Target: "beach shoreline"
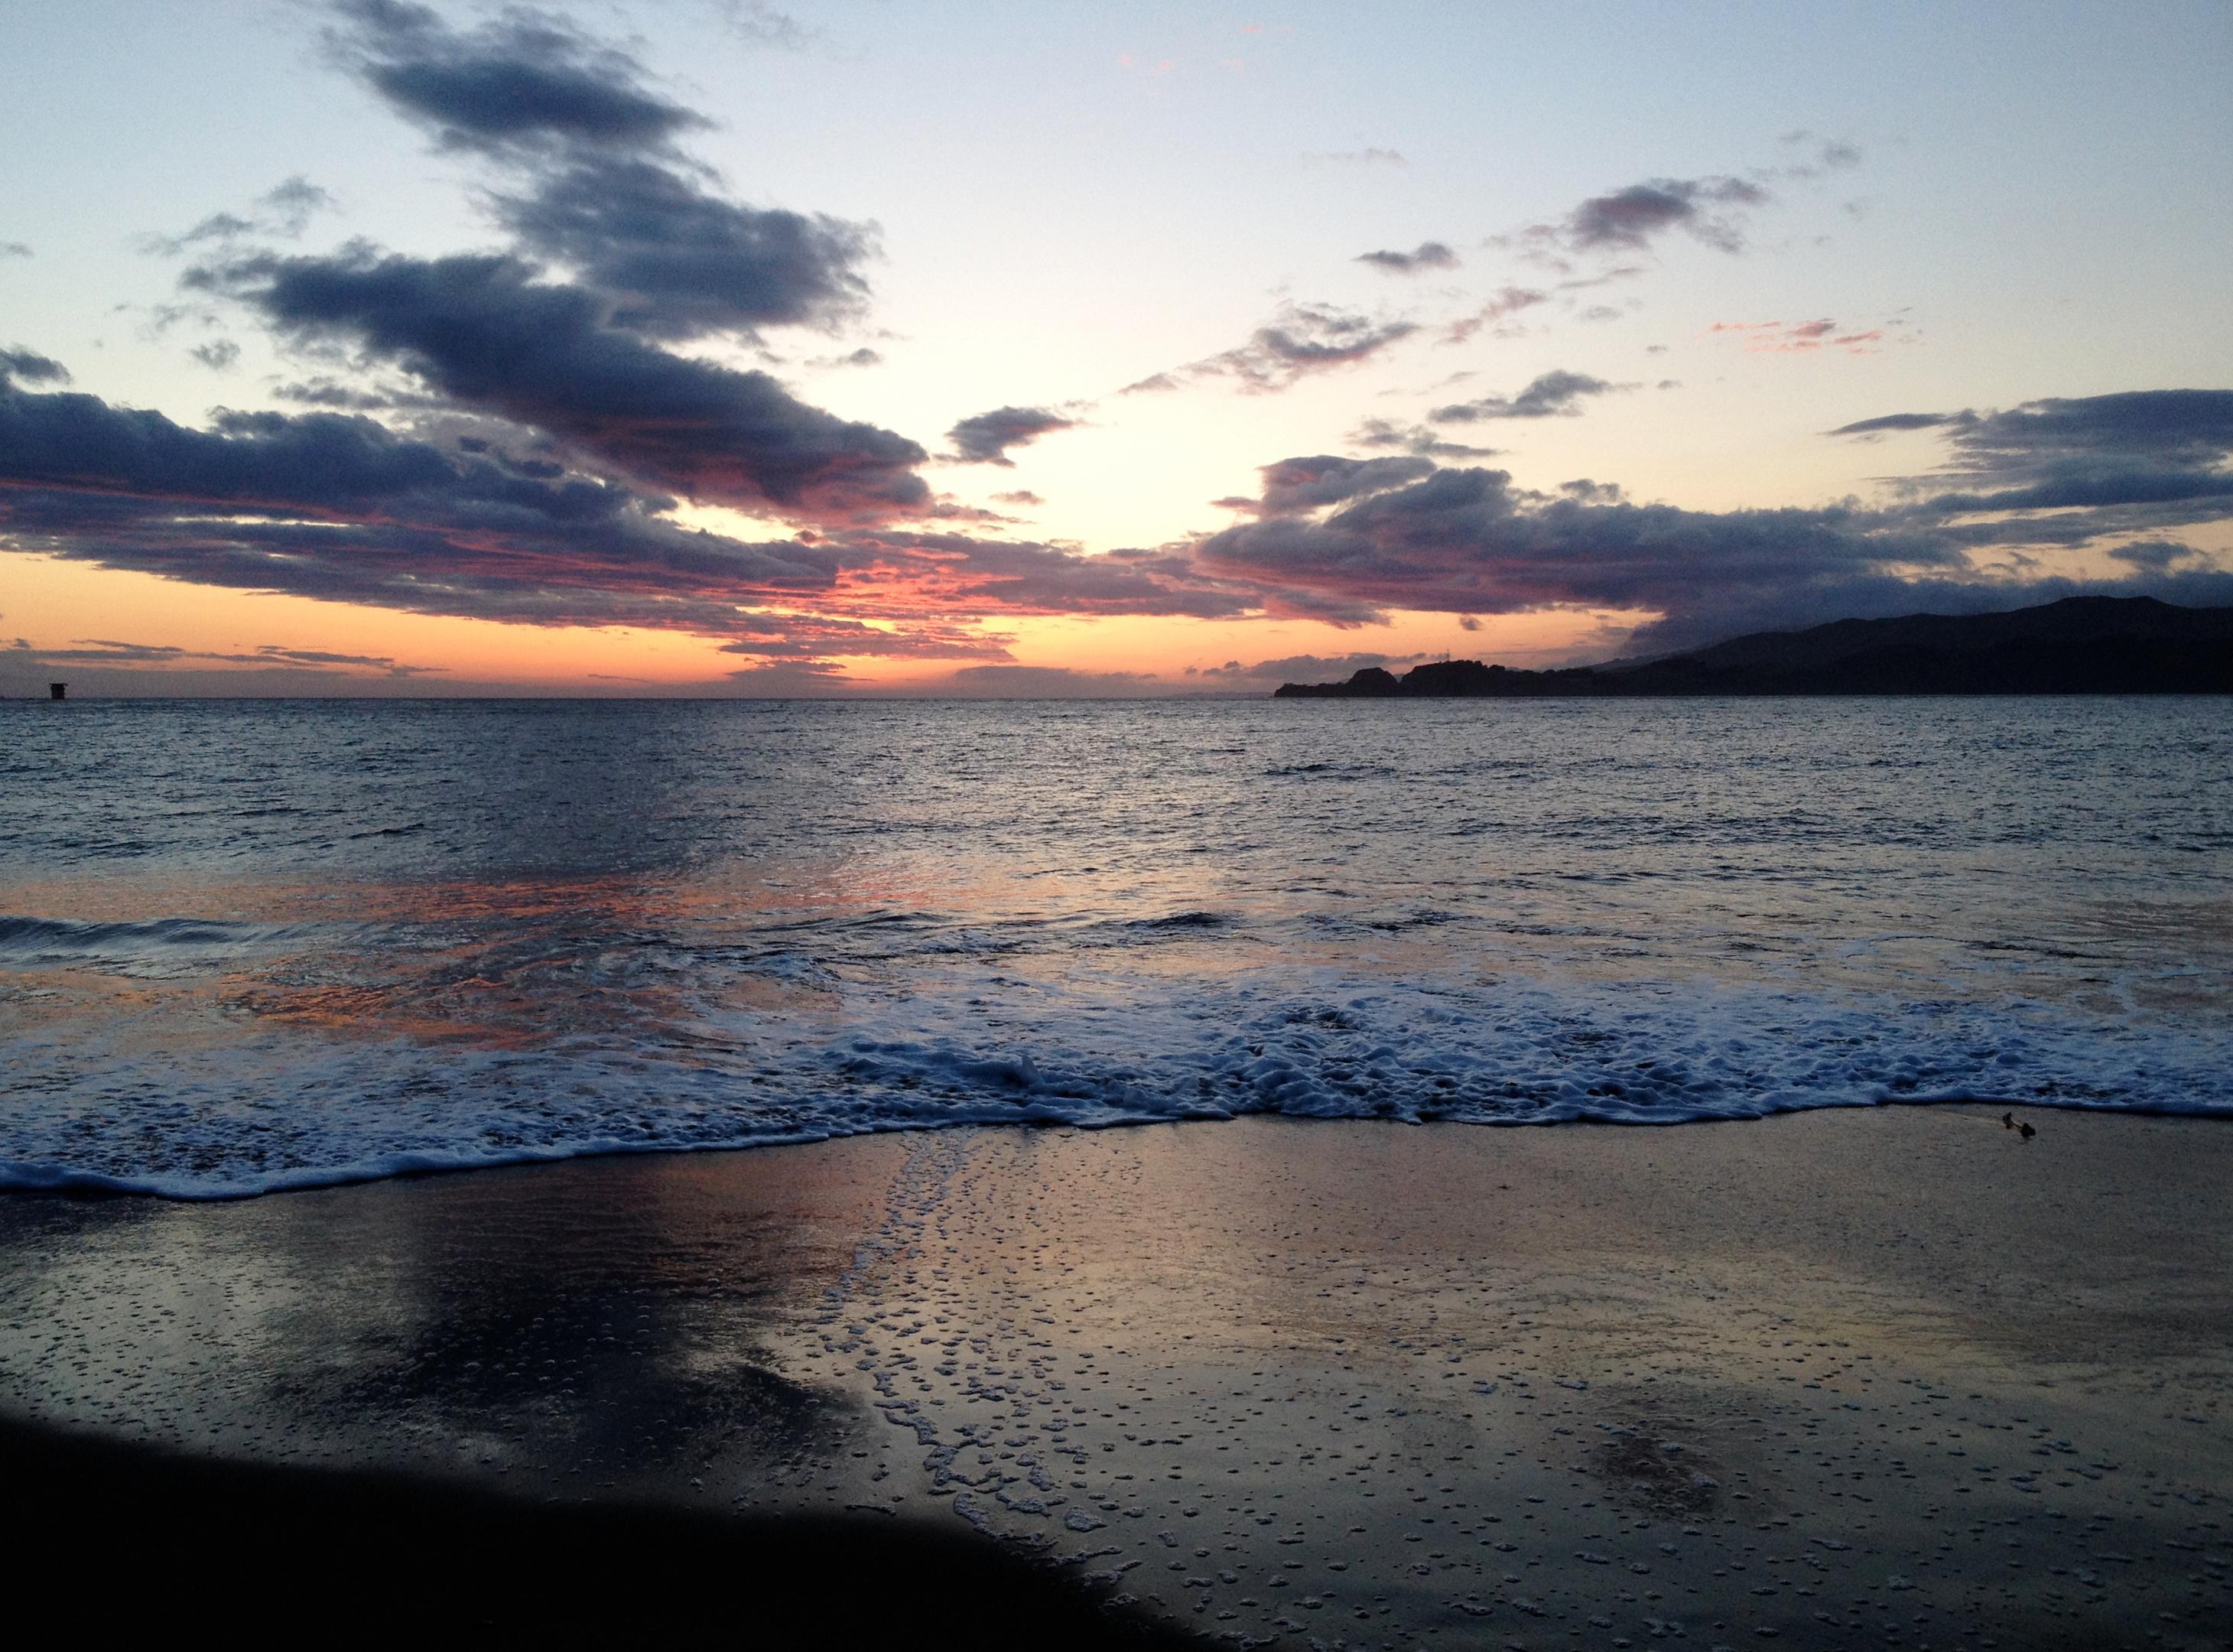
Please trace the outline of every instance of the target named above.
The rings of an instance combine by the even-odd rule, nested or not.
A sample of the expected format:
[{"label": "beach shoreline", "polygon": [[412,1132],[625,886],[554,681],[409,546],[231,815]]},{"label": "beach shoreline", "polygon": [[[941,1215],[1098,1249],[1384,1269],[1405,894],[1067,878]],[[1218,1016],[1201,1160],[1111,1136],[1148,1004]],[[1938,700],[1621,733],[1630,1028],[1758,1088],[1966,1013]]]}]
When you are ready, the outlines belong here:
[{"label": "beach shoreline", "polygon": [[1741,1123],[1513,1129],[1261,1119],[1090,1131],[973,1128],[733,1153],[586,1160],[198,1205],[19,1194],[0,1201],[0,1408],[76,1438],[138,1439],[211,1461],[429,1476],[479,1496],[719,1512],[734,1519],[917,1521],[1043,1557],[1154,1620],[1215,1637],[1305,1645],[1738,1643],[1769,1631],[1797,1644],[2226,1645],[2232,1623],[2233,1135],[2209,1121],[2038,1111],[2028,1141],[1982,1107],[1819,1110]]}]

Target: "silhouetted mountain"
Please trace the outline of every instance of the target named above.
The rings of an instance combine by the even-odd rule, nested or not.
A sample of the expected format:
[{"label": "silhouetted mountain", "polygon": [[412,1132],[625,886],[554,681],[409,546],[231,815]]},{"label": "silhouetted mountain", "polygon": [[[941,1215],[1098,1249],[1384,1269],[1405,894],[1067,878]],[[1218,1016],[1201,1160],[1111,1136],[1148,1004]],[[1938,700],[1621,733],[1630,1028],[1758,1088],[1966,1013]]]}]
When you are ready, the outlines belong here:
[{"label": "silhouetted mountain", "polygon": [[1839,621],[1798,632],[1760,633],[1652,660],[1537,672],[1458,660],[1422,665],[1399,679],[1377,667],[1359,671],[1345,682],[1281,686],[1276,697],[1309,698],[1679,696],[1719,694],[1934,694],[2233,693],[2233,608],[2183,608],[2151,598],[2087,596],[2000,614]]}]

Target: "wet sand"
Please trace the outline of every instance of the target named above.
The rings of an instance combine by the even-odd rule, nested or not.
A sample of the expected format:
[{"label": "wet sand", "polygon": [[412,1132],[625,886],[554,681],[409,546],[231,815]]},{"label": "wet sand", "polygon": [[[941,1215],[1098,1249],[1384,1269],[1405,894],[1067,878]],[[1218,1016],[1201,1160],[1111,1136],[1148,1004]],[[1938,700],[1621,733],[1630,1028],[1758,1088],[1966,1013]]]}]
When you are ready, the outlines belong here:
[{"label": "wet sand", "polygon": [[[23,1196],[0,1200],[0,1409],[55,1439],[146,1441],[192,1460],[413,1474],[515,1506],[669,1509],[754,1531],[983,1533],[1155,1621],[1235,1642],[1363,1645],[2233,1646],[2233,1129],[2195,1121],[2039,1113],[2028,1143],[1980,1109],[1874,1109],[1680,1128],[1496,1129],[1255,1120],[1102,1132],[974,1129],[746,1153],[615,1159],[376,1184],[213,1206]],[[906,1597],[926,1634],[967,1622],[967,1597]],[[843,1581],[792,1567],[784,1605],[802,1610]]]}]

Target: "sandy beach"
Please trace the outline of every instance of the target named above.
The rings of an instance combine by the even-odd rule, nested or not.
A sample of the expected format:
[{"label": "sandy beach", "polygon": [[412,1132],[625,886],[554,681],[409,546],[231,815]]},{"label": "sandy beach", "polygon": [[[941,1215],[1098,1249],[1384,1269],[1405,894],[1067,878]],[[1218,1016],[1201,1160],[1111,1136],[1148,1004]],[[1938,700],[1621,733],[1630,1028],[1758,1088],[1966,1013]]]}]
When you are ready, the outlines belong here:
[{"label": "sandy beach", "polygon": [[[2233,1133],[2207,1122],[2037,1111],[2027,1141],[1982,1108],[1829,1110],[1722,1126],[1516,1129],[1256,1120],[1105,1131],[967,1129],[739,1153],[622,1157],[400,1180],[212,1205],[17,1194],[0,1202],[0,1402],[23,1441],[142,1441],[181,1460],[394,1475],[506,1506],[667,1509],[762,1532],[808,1519],[998,1540],[970,1551],[1056,1559],[1080,1603],[1231,1643],[1361,1646],[2227,1646],[2233,1632]],[[963,1601],[908,1601],[926,1635],[967,1615]],[[830,1581],[798,1570],[800,1597]]]}]

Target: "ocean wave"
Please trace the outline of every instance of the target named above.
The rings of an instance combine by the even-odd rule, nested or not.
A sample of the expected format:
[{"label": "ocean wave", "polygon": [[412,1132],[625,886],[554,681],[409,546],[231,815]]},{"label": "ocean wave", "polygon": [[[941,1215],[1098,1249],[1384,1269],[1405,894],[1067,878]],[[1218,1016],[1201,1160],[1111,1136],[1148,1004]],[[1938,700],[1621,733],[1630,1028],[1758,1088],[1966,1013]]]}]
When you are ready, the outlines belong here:
[{"label": "ocean wave", "polygon": [[1048,1002],[1032,990],[986,975],[960,996],[895,996],[825,1018],[730,1011],[660,1046],[572,1037],[540,1050],[453,1049],[403,1040],[277,1037],[159,1060],[58,1041],[0,1050],[16,1081],[0,1137],[0,1187],[225,1198],[399,1174],[620,1153],[762,1147],[873,1132],[996,1123],[1097,1128],[1248,1115],[1508,1125],[1582,1122],[1641,1125],[1745,1119],[1807,1109],[1956,1102],[2233,1117],[2233,1055],[2223,1041],[2166,1026],[2074,1020],[2067,1011],[1943,998],[1872,1002],[1686,984],[1417,982],[1305,972],[1279,977]]},{"label": "ocean wave", "polygon": [[290,926],[238,923],[179,917],[139,921],[82,921],[0,914],[0,960],[19,962],[47,958],[68,959],[136,953],[160,953],[184,951],[231,951],[287,937]]}]

